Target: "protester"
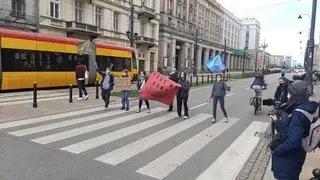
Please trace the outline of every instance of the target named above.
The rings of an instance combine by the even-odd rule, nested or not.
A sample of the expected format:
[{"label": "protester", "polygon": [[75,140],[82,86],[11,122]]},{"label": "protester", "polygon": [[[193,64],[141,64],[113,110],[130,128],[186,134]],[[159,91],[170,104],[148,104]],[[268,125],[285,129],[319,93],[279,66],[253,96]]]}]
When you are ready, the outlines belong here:
[{"label": "protester", "polygon": [[[82,100],[85,99],[86,101],[89,97],[88,96],[88,94],[85,87],[85,76],[87,71],[87,67],[83,64],[82,60],[80,60],[79,59],[78,64],[76,67],[76,77],[79,91],[79,95],[78,100]],[[83,90],[85,97],[84,95],[84,99],[82,96],[83,96],[82,92]]]},{"label": "protester", "polygon": [[[169,75],[169,79],[177,83],[179,81],[179,77],[177,71],[176,73],[176,68],[173,68]],[[168,112],[171,112],[173,109],[173,101],[169,106]]]},{"label": "protester", "polygon": [[[129,111],[129,90],[122,90],[120,94],[121,96],[122,107],[121,110],[122,110],[126,109],[124,110]],[[126,70],[125,68],[122,73],[122,77],[129,77],[128,72],[127,68]]]},{"label": "protester", "polygon": [[183,103],[184,109],[184,119],[188,119],[189,116],[188,111],[188,100],[190,87],[190,83],[189,82],[186,78],[186,74],[183,72],[181,72],[179,76],[178,84],[181,86],[177,92],[176,96],[177,98],[177,110],[179,119],[181,117],[182,105]]},{"label": "protester", "polygon": [[104,100],[105,104],[105,108],[109,108],[108,107],[110,100],[110,96],[112,89],[113,91],[114,81],[114,77],[112,73],[111,75],[111,71],[110,68],[107,68],[105,72],[106,73],[102,72],[98,67],[97,72],[102,76],[101,87],[102,91],[101,92],[102,99]]},{"label": "protester", "polygon": [[217,106],[218,100],[220,105],[220,106],[223,113],[225,117],[225,122],[228,122],[228,118],[227,113],[224,106],[226,92],[228,89],[228,88],[224,81],[222,81],[222,75],[220,74],[219,73],[216,77],[216,82],[213,84],[212,91],[210,99],[210,102],[212,98],[213,100],[213,118],[211,121],[211,123],[215,123],[216,121],[216,114]]},{"label": "protester", "polygon": [[301,112],[296,110],[302,110],[314,115],[316,111],[318,106],[318,102],[310,102],[308,99],[307,89],[308,91],[307,85],[304,81],[298,80],[288,86],[288,102],[284,109],[284,113],[290,114],[285,116],[281,115],[271,115],[269,120],[273,120],[275,124],[275,128],[278,134],[279,139],[275,145],[273,142],[272,149],[272,170],[275,178],[279,180],[299,180],[299,176],[301,172],[306,156],[306,152],[301,145],[303,138],[308,136],[310,127],[310,120]]},{"label": "protester", "polygon": [[[147,77],[145,72],[143,71],[139,73],[141,74],[140,75],[138,80],[137,87],[139,94],[139,107],[137,111],[137,113],[140,113],[141,111],[142,104],[143,100],[140,95],[140,91],[144,86],[148,79],[148,77]],[[144,100],[146,104],[148,111],[149,114],[150,112],[150,106],[148,100]]]},{"label": "protester", "polygon": [[284,77],[280,77],[279,80],[279,85],[276,90],[274,98],[276,102],[277,101],[281,103],[279,104],[283,104],[287,102],[288,98],[287,99],[288,89],[288,83],[286,78]]}]

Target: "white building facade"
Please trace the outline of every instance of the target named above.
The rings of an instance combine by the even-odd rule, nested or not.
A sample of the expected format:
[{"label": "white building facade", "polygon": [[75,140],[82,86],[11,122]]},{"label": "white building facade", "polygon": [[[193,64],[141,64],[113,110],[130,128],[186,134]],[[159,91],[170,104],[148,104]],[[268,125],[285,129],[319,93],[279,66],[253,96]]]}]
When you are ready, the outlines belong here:
[{"label": "white building facade", "polygon": [[254,50],[259,48],[260,40],[260,34],[261,26],[259,21],[255,18],[245,18],[241,20],[240,40],[240,48],[242,48],[244,49],[247,43],[247,45],[249,50]]},{"label": "white building facade", "polygon": [[96,38],[97,40],[112,44],[116,44],[126,46],[130,46],[129,33],[130,35],[131,6],[134,6],[134,33],[136,33],[134,46],[138,62],[139,70],[143,70],[149,72],[157,68],[158,56],[159,19],[160,21],[159,10],[160,0],[133,0],[132,4],[126,0],[115,0],[111,1],[97,0],[40,0],[40,32],[46,34],[84,39]]}]

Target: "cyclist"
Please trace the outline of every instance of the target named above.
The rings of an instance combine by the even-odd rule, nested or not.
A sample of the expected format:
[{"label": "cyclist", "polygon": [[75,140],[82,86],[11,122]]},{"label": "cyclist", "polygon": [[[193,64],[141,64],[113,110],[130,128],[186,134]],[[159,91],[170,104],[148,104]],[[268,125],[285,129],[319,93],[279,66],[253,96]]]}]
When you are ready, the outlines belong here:
[{"label": "cyclist", "polygon": [[[251,89],[253,89],[256,94],[257,92],[257,96],[259,97],[260,100],[261,98],[263,88],[264,89],[266,89],[266,84],[264,80],[264,75],[260,72],[258,72],[254,78],[254,80],[252,84],[251,85]],[[252,102],[250,100],[250,102],[252,106]],[[260,105],[260,109],[261,111],[261,107]]]}]

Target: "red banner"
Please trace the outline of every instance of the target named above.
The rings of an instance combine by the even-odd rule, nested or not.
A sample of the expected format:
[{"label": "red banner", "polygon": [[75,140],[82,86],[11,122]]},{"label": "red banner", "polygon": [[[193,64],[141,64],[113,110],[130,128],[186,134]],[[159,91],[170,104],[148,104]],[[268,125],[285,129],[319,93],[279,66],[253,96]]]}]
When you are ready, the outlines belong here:
[{"label": "red banner", "polygon": [[173,102],[175,95],[180,86],[180,85],[169,79],[165,76],[159,73],[160,72],[153,71],[148,80],[141,91],[140,92],[140,96],[142,99],[158,101],[159,102],[169,105]]}]

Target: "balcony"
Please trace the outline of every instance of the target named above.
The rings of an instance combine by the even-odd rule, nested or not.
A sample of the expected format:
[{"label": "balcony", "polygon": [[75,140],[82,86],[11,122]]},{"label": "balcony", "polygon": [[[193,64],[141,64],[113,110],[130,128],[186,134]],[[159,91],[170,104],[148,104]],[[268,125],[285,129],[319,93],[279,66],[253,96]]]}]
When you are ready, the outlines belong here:
[{"label": "balcony", "polygon": [[169,14],[163,13],[160,14],[161,17],[160,22],[160,26],[163,26],[180,32],[189,34],[194,36],[196,32],[196,30],[195,25],[187,21],[180,19]]},{"label": "balcony", "polygon": [[152,47],[156,45],[156,40],[153,38],[151,38],[143,36],[138,36],[136,40],[136,44],[139,45],[149,45],[147,46]]},{"label": "balcony", "polygon": [[71,21],[66,23],[67,31],[69,33],[80,33],[85,34],[91,36],[98,36],[100,33],[97,26],[86,24],[74,21]]},{"label": "balcony", "polygon": [[144,5],[140,7],[138,14],[140,16],[148,18],[150,20],[156,18],[156,14],[154,9],[147,7]]}]

